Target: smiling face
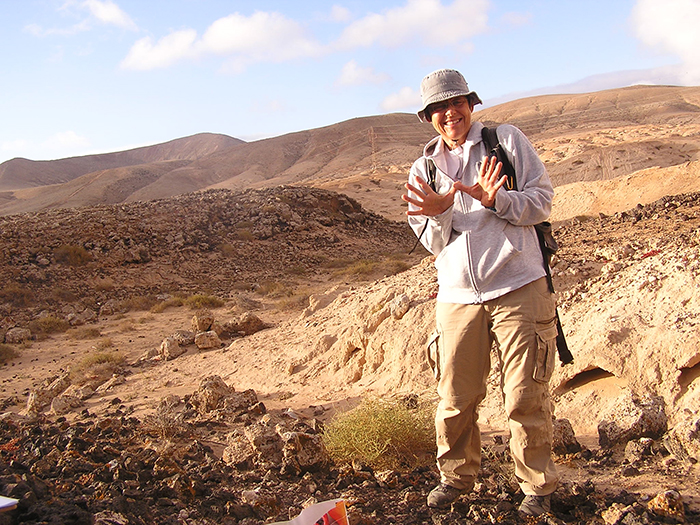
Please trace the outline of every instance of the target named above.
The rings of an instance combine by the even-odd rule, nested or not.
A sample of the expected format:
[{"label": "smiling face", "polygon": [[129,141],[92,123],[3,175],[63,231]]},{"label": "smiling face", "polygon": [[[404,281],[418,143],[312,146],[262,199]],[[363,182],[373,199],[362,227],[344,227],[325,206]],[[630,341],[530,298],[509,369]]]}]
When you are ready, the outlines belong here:
[{"label": "smiling face", "polygon": [[426,113],[430,115],[431,122],[437,132],[441,135],[447,146],[451,149],[459,146],[464,143],[471,126],[471,116],[472,108],[466,96],[459,96],[441,102],[429,105],[426,109]]}]

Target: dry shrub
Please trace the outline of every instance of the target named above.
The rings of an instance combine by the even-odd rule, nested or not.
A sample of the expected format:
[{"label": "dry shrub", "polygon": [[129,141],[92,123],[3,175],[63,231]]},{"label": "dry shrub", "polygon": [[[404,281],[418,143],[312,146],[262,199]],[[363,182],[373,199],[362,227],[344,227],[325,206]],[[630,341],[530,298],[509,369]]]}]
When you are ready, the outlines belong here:
[{"label": "dry shrub", "polygon": [[89,382],[100,382],[106,380],[119,370],[125,361],[125,357],[119,352],[96,351],[85,356],[71,368],[71,378],[73,383],[78,384],[83,384]]},{"label": "dry shrub", "polygon": [[13,347],[7,344],[0,343],[0,365],[3,365],[8,362],[18,357],[19,357],[19,352]]},{"label": "dry shrub", "polygon": [[166,405],[161,404],[155,412],[144,417],[144,428],[147,433],[154,435],[163,440],[169,440],[187,432],[187,426],[183,418],[183,414]]},{"label": "dry shrub", "polygon": [[244,229],[237,229],[234,233],[235,239],[242,241],[250,242],[255,240],[255,236],[250,230]]},{"label": "dry shrub", "polygon": [[147,295],[145,296],[134,296],[122,301],[121,304],[122,309],[129,311],[147,311],[154,307],[159,302],[155,296],[151,295]]},{"label": "dry shrub", "polygon": [[78,340],[95,339],[100,337],[101,335],[99,328],[95,327],[81,326],[67,331],[67,337],[74,340]]},{"label": "dry shrub", "polygon": [[357,460],[375,469],[409,469],[432,461],[435,448],[435,439],[432,407],[422,406],[411,408],[404,402],[399,400],[365,399],[358,407],[333,418],[324,430],[323,439],[326,449],[333,460],[340,463],[350,463]]},{"label": "dry shrub", "polygon": [[178,295],[176,295],[158,303],[149,309],[151,313],[161,313],[168,308],[173,307],[182,307],[185,303],[185,297]]},{"label": "dry shrub", "polygon": [[309,306],[309,293],[298,293],[278,300],[276,306],[279,311],[288,311],[301,310]]},{"label": "dry shrub", "polygon": [[91,254],[86,249],[81,246],[75,245],[64,245],[54,249],[54,258],[58,263],[70,266],[82,266],[88,263],[91,259]]},{"label": "dry shrub", "polygon": [[52,315],[48,315],[31,321],[27,324],[32,333],[38,336],[43,336],[52,334],[65,332],[70,328],[70,324],[64,319]]},{"label": "dry shrub", "polygon": [[13,283],[0,288],[0,301],[3,302],[8,303],[16,307],[23,307],[30,306],[34,300],[34,295],[32,291],[17,284]]},{"label": "dry shrub", "polygon": [[92,348],[95,350],[100,351],[105,350],[113,346],[113,343],[111,339],[107,337],[104,337],[99,339]]},{"label": "dry shrub", "polygon": [[61,302],[66,302],[71,303],[77,301],[77,296],[73,291],[65,289],[58,287],[55,288],[50,291],[50,296],[54,301]]},{"label": "dry shrub", "polygon": [[188,307],[194,310],[198,309],[207,308],[215,308],[223,306],[225,303],[225,301],[215,296],[210,295],[206,294],[196,294],[186,298],[184,302]]},{"label": "dry shrub", "polygon": [[[339,276],[352,276],[362,278],[369,278],[377,275],[388,276],[403,272],[411,267],[406,261],[391,258],[375,261],[363,259],[348,263],[342,266],[338,266],[334,273]],[[340,260],[336,260],[335,263],[340,264]]]}]

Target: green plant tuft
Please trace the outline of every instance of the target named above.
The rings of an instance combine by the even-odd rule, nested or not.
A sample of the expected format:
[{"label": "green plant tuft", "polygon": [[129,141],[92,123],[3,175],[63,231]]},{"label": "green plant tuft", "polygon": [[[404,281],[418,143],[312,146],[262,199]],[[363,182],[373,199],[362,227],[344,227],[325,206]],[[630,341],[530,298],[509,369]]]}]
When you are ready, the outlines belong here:
[{"label": "green plant tuft", "polygon": [[435,448],[435,439],[432,407],[409,408],[406,403],[396,400],[372,399],[364,399],[359,406],[352,410],[338,415],[331,420],[324,431],[323,440],[330,457],[337,463],[350,463],[360,461],[375,469],[410,469],[432,461]]},{"label": "green plant tuft", "polygon": [[107,379],[117,372],[125,361],[124,355],[119,352],[100,351],[96,351],[85,356],[71,368],[71,378],[73,383],[78,384],[84,384],[90,382],[101,382]]},{"label": "green plant tuft", "polygon": [[206,294],[196,294],[186,298],[184,302],[189,308],[194,309],[200,309],[209,307],[214,308],[220,307],[224,305],[225,301],[215,296],[210,295]]}]

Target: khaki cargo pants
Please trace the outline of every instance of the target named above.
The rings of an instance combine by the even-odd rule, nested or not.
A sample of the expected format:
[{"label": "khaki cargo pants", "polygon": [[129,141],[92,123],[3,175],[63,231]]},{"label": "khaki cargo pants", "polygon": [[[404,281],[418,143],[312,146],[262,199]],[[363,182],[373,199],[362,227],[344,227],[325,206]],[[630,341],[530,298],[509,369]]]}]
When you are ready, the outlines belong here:
[{"label": "khaki cargo pants", "polygon": [[437,330],[428,348],[430,361],[438,381],[439,404],[436,412],[437,462],[443,482],[460,489],[470,489],[480,468],[481,450],[477,408],[486,395],[486,383],[490,370],[490,350],[494,343],[501,365],[501,387],[511,435],[510,446],[515,465],[515,473],[523,493],[530,495],[547,495],[555,490],[558,478],[551,456],[552,430],[551,408],[548,384],[555,363],[556,341],[555,299],[547,287],[546,279],[542,278],[508,294],[480,305],[438,303],[436,313]]}]

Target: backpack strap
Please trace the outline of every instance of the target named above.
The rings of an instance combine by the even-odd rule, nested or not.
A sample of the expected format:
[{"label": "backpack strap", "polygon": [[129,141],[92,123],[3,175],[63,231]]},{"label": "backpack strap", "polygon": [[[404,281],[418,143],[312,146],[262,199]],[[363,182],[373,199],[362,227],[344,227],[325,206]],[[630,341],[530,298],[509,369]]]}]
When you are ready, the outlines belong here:
[{"label": "backpack strap", "polygon": [[[515,171],[497,136],[497,128],[483,127],[482,132],[482,138],[490,156],[495,156],[502,165],[502,173],[508,177],[504,187],[508,190],[517,190],[517,181]],[[554,294],[554,288],[549,264],[552,254],[556,252],[558,248],[557,244],[552,234],[551,224],[545,221],[535,226],[543,261],[547,281],[550,291]],[[563,365],[573,362],[573,357],[567,345],[559,317],[558,309],[555,309],[557,331],[556,344],[559,357]]]},{"label": "backpack strap", "polygon": [[491,128],[484,126],[482,129],[482,139],[490,156],[495,156],[502,165],[502,173],[508,176],[505,185],[505,189],[511,191],[517,191],[517,180],[515,170],[510,161],[497,136],[497,128]]},{"label": "backpack strap", "polygon": [[[436,185],[436,173],[437,169],[435,163],[431,158],[425,157],[425,170],[427,178],[427,182],[430,187],[433,191],[437,192]],[[425,223],[412,249],[408,253],[409,255],[415,250],[427,228],[429,219],[426,219]]]}]

